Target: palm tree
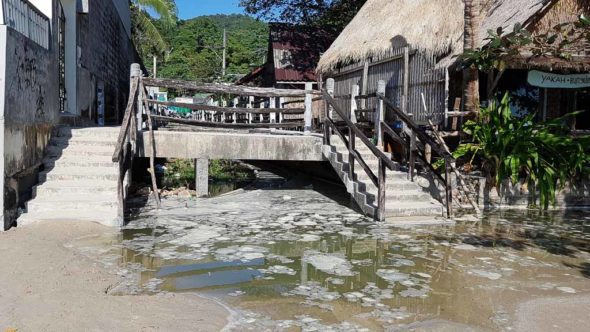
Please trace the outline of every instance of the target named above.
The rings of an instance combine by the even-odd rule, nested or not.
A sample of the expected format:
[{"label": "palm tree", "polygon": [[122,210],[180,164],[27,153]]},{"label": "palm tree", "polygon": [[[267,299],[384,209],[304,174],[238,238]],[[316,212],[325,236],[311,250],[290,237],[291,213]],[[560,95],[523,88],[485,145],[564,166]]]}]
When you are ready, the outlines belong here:
[{"label": "palm tree", "polygon": [[[149,56],[161,56],[166,54],[169,48],[162,35],[161,27],[165,29],[176,25],[177,16],[175,0],[131,0],[131,7],[133,26],[133,41],[140,55],[144,59]],[[159,17],[160,29],[156,24],[148,12],[149,9],[155,12]]]},{"label": "palm tree", "polygon": [[[481,24],[482,5],[481,0],[464,0],[465,9],[464,10],[464,19],[465,23],[464,32],[464,50],[475,50],[479,45],[479,31]],[[479,72],[476,66],[472,65],[471,67],[464,70],[463,75],[464,101],[464,110],[473,113],[478,113],[480,108],[479,81]]]}]

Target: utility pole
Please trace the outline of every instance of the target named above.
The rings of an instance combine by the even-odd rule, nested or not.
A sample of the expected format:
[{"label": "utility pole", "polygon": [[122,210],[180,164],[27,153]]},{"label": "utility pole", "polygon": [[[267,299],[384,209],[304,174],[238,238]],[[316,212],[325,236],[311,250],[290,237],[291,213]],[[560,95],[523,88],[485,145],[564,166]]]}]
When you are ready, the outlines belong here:
[{"label": "utility pole", "polygon": [[157,56],[155,55],[153,55],[153,78],[156,79],[157,77]]},{"label": "utility pole", "polygon": [[226,73],[226,59],[227,37],[227,33],[225,28],[224,27],[223,34],[223,40],[222,53],[223,51],[222,60],[222,77],[225,77]]}]

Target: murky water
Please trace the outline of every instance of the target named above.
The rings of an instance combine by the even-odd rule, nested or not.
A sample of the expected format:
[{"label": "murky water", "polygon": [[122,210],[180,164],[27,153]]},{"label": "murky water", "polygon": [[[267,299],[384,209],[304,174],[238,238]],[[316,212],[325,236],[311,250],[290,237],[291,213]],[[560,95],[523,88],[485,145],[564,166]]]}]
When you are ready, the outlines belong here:
[{"label": "murky water", "polygon": [[428,321],[433,330],[452,324],[464,324],[475,330],[510,330],[515,306],[522,301],[547,296],[590,294],[590,214],[583,212],[560,213],[518,212],[488,213],[479,223],[468,217],[446,225],[401,227],[385,224],[376,224],[364,218],[346,206],[314,190],[288,187],[270,188],[211,199],[186,202],[168,200],[161,211],[146,209],[137,214],[124,231],[113,255],[119,254],[120,262],[139,272],[139,280],[130,279],[128,286],[138,292],[180,292],[195,291],[221,300],[239,312],[235,330],[407,330]]}]

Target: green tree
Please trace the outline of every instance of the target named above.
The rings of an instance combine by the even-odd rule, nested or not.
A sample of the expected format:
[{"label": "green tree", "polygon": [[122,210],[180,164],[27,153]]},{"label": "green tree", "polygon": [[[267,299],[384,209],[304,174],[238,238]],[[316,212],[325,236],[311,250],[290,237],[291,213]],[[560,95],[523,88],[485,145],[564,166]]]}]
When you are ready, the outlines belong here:
[{"label": "green tree", "polygon": [[240,5],[245,8],[247,13],[255,15],[260,18],[277,21],[300,24],[324,26],[331,26],[341,31],[350,21],[364,4],[367,0],[241,0]]},{"label": "green tree", "polygon": [[[254,67],[262,64],[268,51],[268,25],[245,15],[213,15],[199,17],[192,19],[179,21],[176,27],[166,30],[163,34],[164,40],[171,46],[171,51],[166,62],[160,65],[159,76],[170,78],[203,81],[232,81],[248,72]],[[227,76],[221,78],[223,28],[227,30]],[[155,22],[156,26],[160,26],[161,22]]]},{"label": "green tree", "polygon": [[[170,28],[176,25],[177,18],[175,0],[131,0],[131,9],[133,30],[132,37],[137,50],[142,58],[155,55],[160,56],[164,55],[168,52],[169,48],[162,34],[162,28]],[[159,17],[160,25],[156,25],[154,21],[147,10],[153,10]]]}]

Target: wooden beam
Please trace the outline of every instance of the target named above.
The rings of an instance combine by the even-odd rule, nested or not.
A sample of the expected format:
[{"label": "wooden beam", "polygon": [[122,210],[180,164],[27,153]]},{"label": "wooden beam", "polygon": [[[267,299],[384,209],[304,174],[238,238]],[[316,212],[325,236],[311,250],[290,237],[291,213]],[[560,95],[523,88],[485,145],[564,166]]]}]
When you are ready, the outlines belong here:
[{"label": "wooden beam", "polygon": [[232,85],[203,83],[170,79],[164,79],[142,78],[143,83],[148,86],[157,87],[162,87],[172,89],[178,89],[195,91],[209,93],[222,93],[234,95],[245,96],[270,97],[305,97],[306,92],[307,93],[319,95],[320,91],[314,90],[309,91],[303,90],[285,89],[261,88]]},{"label": "wooden beam", "polygon": [[189,125],[206,127],[219,128],[232,128],[236,129],[255,128],[291,128],[304,127],[304,122],[273,123],[229,123],[213,122],[194,120],[191,119],[175,118],[164,116],[152,115],[152,118],[161,121],[165,122]]},{"label": "wooden beam", "polygon": [[286,109],[282,108],[257,108],[259,109],[240,107],[225,107],[205,105],[192,104],[186,103],[168,102],[153,100],[148,100],[148,103],[156,105],[169,106],[184,108],[200,111],[211,111],[227,113],[231,113],[248,114],[252,113],[257,114],[284,113],[282,114],[302,114],[305,112],[305,108],[290,108]]}]

